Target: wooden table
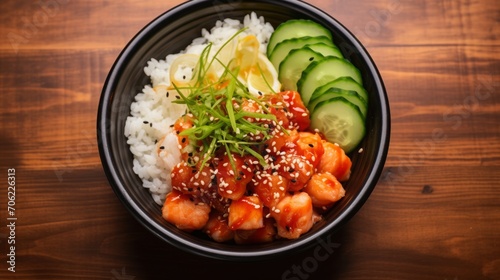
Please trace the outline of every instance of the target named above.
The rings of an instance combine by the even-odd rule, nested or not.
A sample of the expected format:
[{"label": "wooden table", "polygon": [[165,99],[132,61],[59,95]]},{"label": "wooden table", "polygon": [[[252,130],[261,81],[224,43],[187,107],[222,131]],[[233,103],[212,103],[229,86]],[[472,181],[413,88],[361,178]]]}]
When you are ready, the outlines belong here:
[{"label": "wooden table", "polygon": [[[331,239],[338,245],[326,258],[314,258],[314,248],[298,255],[263,263],[225,263],[187,254],[159,240],[132,218],[111,190],[100,163],[95,132],[97,109],[101,89],[108,71],[122,48],[144,25],[163,12],[182,2],[178,0],[146,1],[25,1],[3,0],[0,5],[0,74],[1,176],[0,279],[206,279],[207,275],[221,279],[365,279],[500,279],[500,6],[496,0],[468,1],[353,0],[309,1],[339,20],[359,38],[373,57],[385,81],[392,109],[392,134],[390,150],[383,174],[371,197],[355,217]],[[8,177],[15,177],[15,212],[11,215],[6,211],[9,204]],[[9,271],[10,245],[15,240],[15,274]]]}]

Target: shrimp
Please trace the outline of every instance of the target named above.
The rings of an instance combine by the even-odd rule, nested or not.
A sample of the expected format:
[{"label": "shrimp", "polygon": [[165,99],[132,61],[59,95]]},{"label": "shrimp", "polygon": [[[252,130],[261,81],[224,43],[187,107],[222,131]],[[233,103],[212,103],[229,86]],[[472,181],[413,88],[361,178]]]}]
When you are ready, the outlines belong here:
[{"label": "shrimp", "polygon": [[184,159],[185,158],[187,154],[185,151],[190,144],[189,138],[186,136],[178,135],[182,132],[193,127],[194,126],[193,119],[192,115],[188,114],[181,117],[175,122],[173,127],[178,139],[179,146],[180,150],[184,152],[183,155],[182,153]]},{"label": "shrimp", "polygon": [[263,217],[264,219],[263,210],[263,206],[261,201],[258,196],[245,196],[237,200],[233,200],[229,208],[229,228],[232,230],[237,230],[241,229],[246,230],[251,230],[260,228],[264,226]]},{"label": "shrimp", "polygon": [[267,94],[269,95],[265,95],[264,101],[268,104],[272,105],[268,107],[269,113],[273,114],[276,118],[276,124],[280,125],[281,127],[288,128],[290,123],[286,112],[287,110],[286,105],[284,101],[282,96],[278,94]]},{"label": "shrimp", "polygon": [[315,133],[305,132],[298,132],[299,137],[296,142],[296,153],[303,156],[310,161],[314,168],[316,168],[320,162],[321,158],[324,153],[324,148],[322,142],[323,141],[319,134]]},{"label": "shrimp", "polygon": [[277,174],[271,174],[263,172],[259,174],[256,174],[255,179],[252,179],[252,185],[251,189],[255,194],[259,196],[264,206],[270,208],[274,206],[286,195],[288,188],[288,180],[282,176]]},{"label": "shrimp", "polygon": [[314,173],[314,168],[310,161],[306,159],[302,156],[295,154],[291,153],[281,157],[278,162],[278,174],[289,180],[288,189],[290,191],[298,191],[302,189],[307,183],[311,177]]},{"label": "shrimp", "polygon": [[207,223],[211,209],[207,204],[193,200],[191,196],[182,193],[176,190],[173,190],[166,195],[166,199],[162,209],[162,217],[169,222],[173,224],[178,228],[184,230],[189,231],[202,229]]},{"label": "shrimp", "polygon": [[207,204],[212,208],[222,213],[227,213],[229,206],[231,202],[231,199],[225,198],[221,196],[218,192],[218,188],[216,184],[215,183],[211,183],[207,189],[201,193],[201,200]]},{"label": "shrimp", "polygon": [[[212,180],[214,177],[212,170],[208,164],[206,164],[202,167],[199,167],[196,169],[192,169],[191,172],[189,182],[189,186],[188,190],[194,191],[194,193],[198,195],[209,192],[210,189],[213,183]],[[201,164],[196,165],[201,166]]]},{"label": "shrimp", "polygon": [[[262,109],[261,109],[259,104],[255,101],[250,99],[244,99],[241,104],[241,109],[243,112],[252,113],[262,113]],[[251,117],[243,117],[250,122],[254,122],[256,121],[255,118]]]},{"label": "shrimp", "polygon": [[274,240],[276,235],[276,229],[274,225],[274,220],[271,218],[264,218],[264,226],[260,228],[253,230],[237,230],[234,235],[234,239],[237,244],[247,244],[262,243],[269,242]]},{"label": "shrimp", "polygon": [[330,206],[337,201],[341,199],[345,195],[345,191],[341,183],[331,173],[326,172],[322,173],[318,173],[314,174],[307,184],[304,190],[311,198],[313,206],[318,207],[325,209]]},{"label": "shrimp", "polygon": [[218,242],[225,242],[234,239],[234,232],[229,227],[228,222],[227,213],[223,213],[216,211],[212,211],[210,214],[209,219],[205,226],[204,225],[203,231],[214,240]]},{"label": "shrimp", "polygon": [[171,174],[171,184],[173,189],[186,194],[192,194],[193,190],[190,184],[190,180],[192,176],[193,171],[196,172],[196,170],[189,166],[185,161],[181,161],[181,162],[173,167]]},{"label": "shrimp", "polygon": [[[218,193],[223,197],[236,200],[242,197],[246,191],[246,185],[252,180],[253,172],[251,166],[253,161],[251,156],[240,157],[242,156],[232,154],[230,159],[228,155],[224,155],[220,162],[218,163],[216,173],[218,188]],[[259,162],[256,159],[255,162]]]},{"label": "shrimp", "polygon": [[278,236],[289,239],[297,239],[301,235],[309,231],[313,225],[314,222],[313,217],[313,207],[311,197],[305,192],[299,192],[292,195],[288,195],[279,202],[274,209],[271,209],[271,215],[276,221]]},{"label": "shrimp", "polygon": [[310,123],[309,112],[305,105],[304,105],[299,93],[296,91],[283,91],[285,92],[280,92],[286,105],[287,109],[287,115],[290,122],[290,127],[297,129],[301,131],[305,131],[309,127]]},{"label": "shrimp", "polygon": [[348,180],[350,176],[352,163],[349,157],[345,153],[343,149],[339,146],[335,144],[323,140],[323,144],[324,152],[319,163],[318,172],[328,172],[335,176],[338,180],[342,182]]}]

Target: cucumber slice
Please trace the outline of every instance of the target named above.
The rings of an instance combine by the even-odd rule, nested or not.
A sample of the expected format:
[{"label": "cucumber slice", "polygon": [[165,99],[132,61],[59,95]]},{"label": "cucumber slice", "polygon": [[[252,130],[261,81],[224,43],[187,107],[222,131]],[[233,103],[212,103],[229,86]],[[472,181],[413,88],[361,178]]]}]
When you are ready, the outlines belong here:
[{"label": "cucumber slice", "polygon": [[327,57],[320,61],[316,61],[312,63],[303,71],[302,75],[297,84],[298,90],[301,95],[303,102],[307,106],[312,95],[315,89],[342,76],[349,76],[362,85],[362,79],[359,70],[346,59],[334,57]]},{"label": "cucumber slice", "polygon": [[331,45],[323,43],[315,43],[317,44],[308,45],[306,46],[312,49],[312,50],[321,54],[326,57],[328,56],[332,56],[340,58],[343,58],[343,55],[339,49],[335,45]]},{"label": "cucumber slice", "polygon": [[289,20],[280,24],[275,30],[272,34],[269,40],[267,48],[267,54],[270,55],[273,51],[276,45],[280,42],[287,39],[309,36],[315,37],[316,36],[325,36],[332,40],[332,36],[331,32],[320,24],[310,20],[302,19],[295,19],[293,20]]},{"label": "cucumber slice", "polygon": [[323,101],[331,99],[337,97],[343,97],[354,105],[358,107],[363,116],[364,120],[366,118],[367,110],[367,102],[355,91],[345,90],[333,87],[324,92],[323,94],[315,97],[314,94],[310,101],[308,108],[311,113],[315,110],[316,105]]},{"label": "cucumber slice", "polygon": [[314,44],[321,43],[334,47],[333,43],[328,37],[324,36],[318,37],[304,37],[288,39],[281,42],[277,44],[272,54],[268,55],[269,59],[278,71],[280,64],[289,53],[294,49],[299,49],[305,46]]},{"label": "cucumber slice", "polygon": [[326,91],[333,87],[336,88],[355,91],[367,102],[368,102],[368,94],[365,88],[350,77],[340,77],[324,85],[317,88],[314,91],[311,97],[311,100],[316,98],[316,97],[321,95]]},{"label": "cucumber slice", "polygon": [[300,49],[295,49],[290,52],[280,64],[278,74],[279,72],[278,80],[281,82],[283,90],[290,90],[297,91],[297,82],[300,78],[304,69],[310,64],[314,61],[320,60],[324,58],[322,55],[314,51],[307,47],[304,47]]},{"label": "cucumber slice", "polygon": [[337,97],[323,101],[317,104],[314,111],[311,116],[311,123],[310,127],[313,129],[318,129],[325,137],[329,142],[336,143],[347,153],[353,151],[363,138],[365,134],[365,124],[361,113],[358,108],[343,97]]}]

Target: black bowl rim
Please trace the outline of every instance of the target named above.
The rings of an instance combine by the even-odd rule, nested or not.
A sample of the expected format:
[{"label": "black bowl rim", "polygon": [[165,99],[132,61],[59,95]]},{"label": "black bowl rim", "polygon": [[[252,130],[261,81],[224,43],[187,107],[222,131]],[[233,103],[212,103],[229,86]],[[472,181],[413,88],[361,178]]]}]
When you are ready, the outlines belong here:
[{"label": "black bowl rim", "polygon": [[[387,93],[380,74],[373,60],[365,48],[351,32],[330,15],[310,4],[299,0],[285,0],[272,2],[281,5],[285,5],[313,12],[341,32],[353,45],[367,64],[370,74],[374,77],[375,85],[379,93],[381,114],[381,132],[379,149],[373,164],[376,168],[372,169],[366,179],[364,185],[360,191],[336,219],[319,230],[313,235],[302,237],[294,242],[282,247],[259,251],[245,252],[233,252],[200,246],[192,243],[188,245],[185,240],[156,224],[145,212],[141,211],[126,191],[126,187],[118,183],[120,179],[113,165],[109,148],[110,144],[106,121],[110,113],[108,109],[112,96],[111,85],[119,75],[127,57],[136,50],[136,45],[140,42],[161,23],[171,16],[185,9],[190,9],[207,2],[214,3],[210,0],[187,1],[173,7],[154,19],[143,28],[130,40],[114,62],[106,79],[101,94],[97,116],[97,133],[99,152],[104,171],[112,188],[119,199],[133,216],[144,226],[155,235],[173,245],[187,251],[200,255],[218,259],[231,260],[249,260],[271,258],[294,250],[298,251],[307,248],[316,240],[342,226],[359,211],[375,187],[383,169],[389,148],[390,136],[390,111]],[[269,1],[256,0],[264,3]]]}]

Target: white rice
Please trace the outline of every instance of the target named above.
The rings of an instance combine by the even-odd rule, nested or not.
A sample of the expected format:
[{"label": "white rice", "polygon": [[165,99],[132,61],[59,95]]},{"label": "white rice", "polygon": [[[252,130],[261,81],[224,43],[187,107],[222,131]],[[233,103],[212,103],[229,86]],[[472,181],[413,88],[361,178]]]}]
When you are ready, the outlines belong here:
[{"label": "white rice", "polygon": [[[247,28],[240,36],[254,34],[261,44],[260,51],[265,54],[268,41],[274,29],[270,23],[266,23],[263,17],[258,17],[254,12],[244,17],[243,22],[233,19],[226,19],[222,21],[217,21],[214,27],[209,31],[205,29],[201,30],[201,37],[197,38],[179,54],[170,54],[165,59],[159,60],[152,58],[144,69],[145,74],[150,77],[151,84],[144,87],[142,91],[135,96],[135,101],[131,104],[130,115],[127,119],[124,132],[133,155],[133,169],[142,181],[142,186],[148,189],[157,204],[162,205],[166,194],[172,190],[170,174],[173,167],[180,162],[180,153],[177,137],[170,126],[185,112],[185,106],[171,103],[175,95],[170,93],[168,99],[164,88],[170,86],[169,70],[171,63],[180,55],[184,53],[200,54],[203,49],[211,42],[215,47],[225,42],[240,29]],[[186,75],[189,79],[192,72],[181,72],[175,75]]]}]

